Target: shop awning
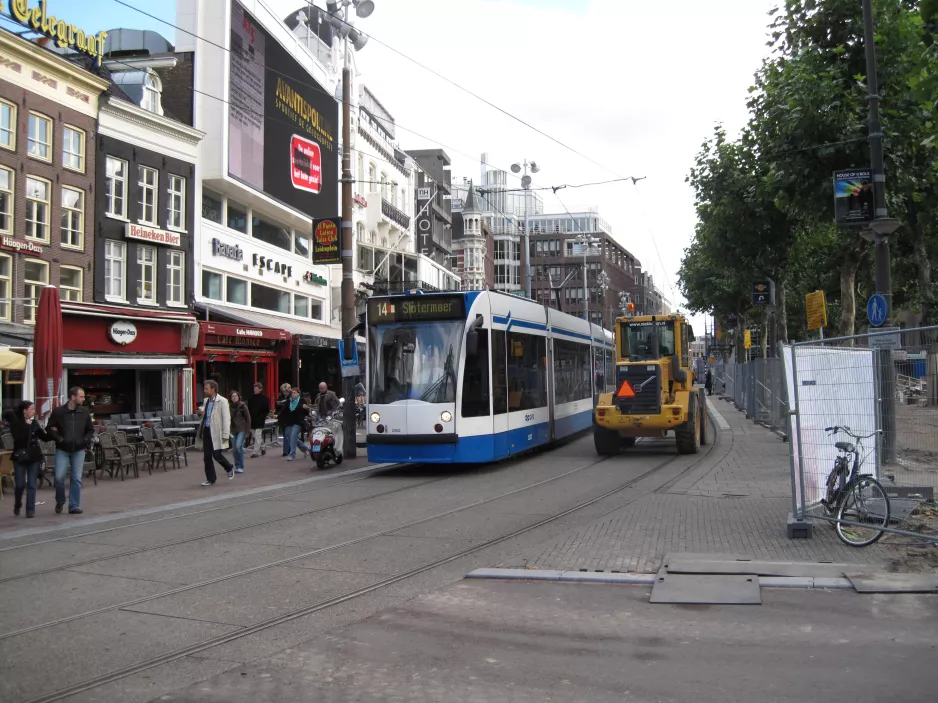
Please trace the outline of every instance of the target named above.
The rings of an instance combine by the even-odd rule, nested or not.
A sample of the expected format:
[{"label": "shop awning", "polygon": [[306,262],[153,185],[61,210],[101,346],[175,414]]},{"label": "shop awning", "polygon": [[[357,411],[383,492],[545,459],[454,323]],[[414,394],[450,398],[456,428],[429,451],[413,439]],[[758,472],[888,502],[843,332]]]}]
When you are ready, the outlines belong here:
[{"label": "shop awning", "polygon": [[208,311],[240,323],[264,327],[270,327],[282,329],[293,335],[321,337],[335,339],[340,337],[339,331],[329,326],[260,312],[248,311],[237,308],[231,308],[223,305],[211,304],[201,302],[196,305]]},{"label": "shop awning", "polygon": [[187,310],[152,310],[128,307],[62,301],[61,305],[62,313],[67,314],[109,318],[113,317],[139,319],[182,324],[196,324],[197,320],[193,314]]},{"label": "shop awning", "polygon": [[27,358],[24,355],[14,352],[8,348],[0,348],[0,370],[25,370]]}]

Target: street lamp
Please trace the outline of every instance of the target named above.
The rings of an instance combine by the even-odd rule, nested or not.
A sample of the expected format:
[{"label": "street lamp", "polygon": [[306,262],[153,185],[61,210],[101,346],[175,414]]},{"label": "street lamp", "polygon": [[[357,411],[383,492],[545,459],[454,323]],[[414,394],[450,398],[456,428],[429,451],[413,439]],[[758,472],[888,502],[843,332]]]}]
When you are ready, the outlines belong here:
[{"label": "street lamp", "polygon": [[607,294],[610,283],[610,279],[605,270],[602,270],[597,277],[597,284],[602,293],[602,302],[603,306],[602,313],[600,317],[601,321],[604,314],[607,301]]},{"label": "street lamp", "polygon": [[526,261],[525,282],[525,289],[526,297],[532,298],[532,270],[530,256],[529,223],[528,219],[529,215],[529,209],[528,205],[530,196],[531,178],[528,174],[528,169],[530,168],[531,173],[539,173],[540,167],[534,162],[528,162],[524,160],[520,163],[513,163],[510,168],[513,173],[517,174],[523,170],[524,174],[521,179],[521,183],[525,198],[524,241],[524,248],[525,252],[524,259]]},{"label": "street lamp", "polygon": [[580,234],[575,237],[574,242],[583,248],[583,279],[584,298],[585,310],[584,317],[589,323],[589,292],[588,285],[587,256],[592,253],[591,248],[601,241],[597,238],[587,234]]},{"label": "street lamp", "polygon": [[[359,18],[369,17],[374,10],[374,2],[370,0],[330,0],[327,4],[326,20],[344,40],[342,83],[343,121],[342,144],[342,199],[341,244],[342,273],[341,290],[341,335],[344,342],[344,361],[352,361],[356,343],[352,330],[357,324],[355,289],[353,279],[353,254],[354,244],[352,187],[354,180],[351,168],[351,79],[349,61],[350,44],[357,52],[365,46],[367,38],[353,27],[349,19],[349,7],[353,5]],[[356,432],[354,413],[346,412],[343,419],[344,431],[344,449],[346,456],[354,459],[357,455]],[[354,398],[355,376],[342,377],[345,398]]]}]

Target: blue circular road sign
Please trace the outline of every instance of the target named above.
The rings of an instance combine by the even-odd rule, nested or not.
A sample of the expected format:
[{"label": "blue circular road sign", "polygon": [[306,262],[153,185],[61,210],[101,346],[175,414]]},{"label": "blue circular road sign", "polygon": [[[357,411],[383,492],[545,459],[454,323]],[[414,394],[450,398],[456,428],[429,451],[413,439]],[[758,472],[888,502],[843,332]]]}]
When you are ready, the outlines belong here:
[{"label": "blue circular road sign", "polygon": [[888,311],[888,305],[886,299],[883,295],[877,293],[871,296],[868,301],[867,308],[867,314],[870,324],[875,327],[879,327],[885,322]]}]

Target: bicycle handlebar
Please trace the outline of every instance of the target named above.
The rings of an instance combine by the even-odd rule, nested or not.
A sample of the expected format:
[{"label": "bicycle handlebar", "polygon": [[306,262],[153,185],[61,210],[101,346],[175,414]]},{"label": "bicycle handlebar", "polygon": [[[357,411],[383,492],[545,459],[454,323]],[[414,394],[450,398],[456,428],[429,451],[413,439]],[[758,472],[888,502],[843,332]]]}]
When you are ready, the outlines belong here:
[{"label": "bicycle handlebar", "polygon": [[868,435],[862,436],[855,433],[847,426],[834,426],[825,428],[825,431],[835,436],[839,432],[843,432],[849,436],[857,440],[867,439],[876,435],[881,430],[875,430]]}]

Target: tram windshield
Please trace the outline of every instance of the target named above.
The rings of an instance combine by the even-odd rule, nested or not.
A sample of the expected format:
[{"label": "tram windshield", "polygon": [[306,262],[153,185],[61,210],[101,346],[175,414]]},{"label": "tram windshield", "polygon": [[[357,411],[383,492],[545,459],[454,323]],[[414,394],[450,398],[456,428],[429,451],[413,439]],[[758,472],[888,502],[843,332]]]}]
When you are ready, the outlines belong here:
[{"label": "tram windshield", "polygon": [[[631,361],[640,361],[651,360],[666,356],[671,356],[675,354],[675,335],[674,324],[673,320],[669,321],[622,323],[619,329],[620,349],[622,357]],[[657,349],[654,348],[653,323],[657,330]]]},{"label": "tram windshield", "polygon": [[456,399],[457,364],[465,327],[464,320],[453,321],[388,323],[369,326],[370,381],[368,390],[370,404],[391,404],[405,400],[419,400],[430,403],[454,403]]}]

